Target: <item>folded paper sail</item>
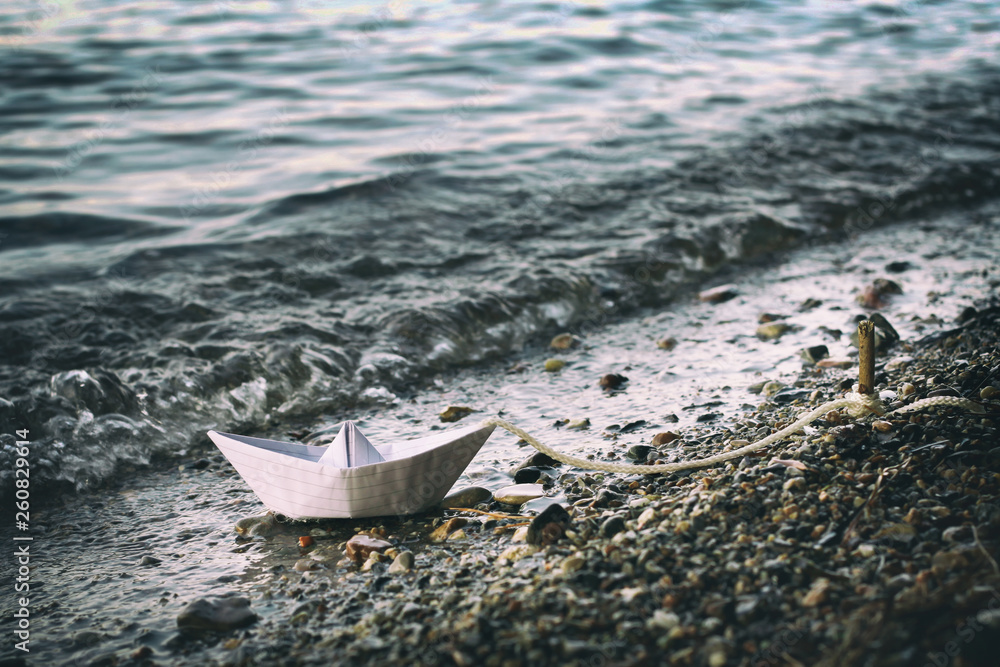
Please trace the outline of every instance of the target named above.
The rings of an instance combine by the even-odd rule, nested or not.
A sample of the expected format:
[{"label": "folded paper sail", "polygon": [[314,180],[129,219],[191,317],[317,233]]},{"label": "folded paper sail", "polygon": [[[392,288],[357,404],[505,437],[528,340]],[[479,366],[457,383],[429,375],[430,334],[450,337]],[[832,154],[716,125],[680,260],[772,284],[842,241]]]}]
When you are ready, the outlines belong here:
[{"label": "folded paper sail", "polygon": [[352,421],[347,421],[333,442],[327,447],[327,451],[320,457],[319,462],[341,468],[357,467],[385,461],[385,460]]},{"label": "folded paper sail", "polygon": [[[491,435],[496,425],[478,424],[412,440],[401,441],[373,447],[353,424],[354,437],[346,424],[335,442],[344,438],[340,450],[210,431],[209,436],[268,509],[293,519],[330,518],[355,518],[413,514],[433,507],[441,500]],[[364,445],[375,451],[370,453]]]}]

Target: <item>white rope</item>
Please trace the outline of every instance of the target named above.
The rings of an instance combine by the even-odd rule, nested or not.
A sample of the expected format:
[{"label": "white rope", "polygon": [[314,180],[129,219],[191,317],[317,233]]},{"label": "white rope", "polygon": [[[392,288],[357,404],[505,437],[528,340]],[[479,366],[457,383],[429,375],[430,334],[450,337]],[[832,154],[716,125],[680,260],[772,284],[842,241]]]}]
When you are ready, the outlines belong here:
[{"label": "white rope", "polygon": [[888,414],[900,414],[936,406],[952,407],[964,409],[975,414],[985,414],[986,411],[983,405],[974,401],[965,398],[945,396],[926,398],[915,402],[909,405],[897,409]]},{"label": "white rope", "polygon": [[[522,429],[497,417],[486,419],[482,424],[499,426],[520,438],[539,451],[562,463],[583,469],[610,472],[651,474],[683,471],[722,463],[765,448],[791,435],[832,410],[845,409],[851,417],[860,418],[870,413],[884,415],[886,410],[876,394],[862,394],[852,391],[843,398],[828,402],[806,413],[790,425],[756,442],[731,451],[696,460],[648,466],[644,465],[597,462],[562,453],[542,443]],[[973,401],[955,397],[934,397],[921,400],[893,411],[891,415],[938,406],[962,408],[978,414],[985,413],[983,406]]]}]

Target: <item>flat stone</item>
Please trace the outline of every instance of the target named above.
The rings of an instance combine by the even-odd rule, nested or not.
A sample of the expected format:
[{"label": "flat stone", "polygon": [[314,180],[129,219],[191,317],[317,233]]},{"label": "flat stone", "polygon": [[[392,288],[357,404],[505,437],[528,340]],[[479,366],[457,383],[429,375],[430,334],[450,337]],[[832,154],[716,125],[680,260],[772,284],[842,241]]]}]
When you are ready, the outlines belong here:
[{"label": "flat stone", "polygon": [[447,509],[464,508],[471,508],[480,503],[490,500],[493,496],[491,491],[482,487],[475,486],[462,489],[445,497],[440,503],[440,507]]},{"label": "flat stone", "polygon": [[392,543],[364,534],[358,534],[351,538],[346,545],[346,553],[349,558],[356,563],[360,563],[367,559],[372,552],[377,552],[381,553],[392,547]]},{"label": "flat stone", "polygon": [[502,503],[512,505],[520,505],[533,499],[545,496],[543,486],[538,484],[517,484],[502,488],[494,493],[494,499]]},{"label": "flat stone", "polygon": [[210,597],[208,598],[199,598],[187,604],[177,616],[177,626],[183,630],[194,631],[225,631],[243,627],[251,624],[257,620],[257,616],[250,608],[250,600],[240,597]]},{"label": "flat stone", "polygon": [[802,312],[810,310],[820,306],[823,302],[820,300],[809,297],[799,305],[798,310]]},{"label": "flat stone", "polygon": [[772,394],[771,399],[776,403],[781,404],[785,404],[793,402],[797,400],[808,400],[811,393],[810,389],[786,388]]},{"label": "flat stone", "polygon": [[736,284],[727,284],[699,292],[698,297],[700,301],[708,303],[721,303],[729,300],[735,297],[739,293]]},{"label": "flat stone", "polygon": [[457,422],[475,411],[472,408],[464,406],[448,406],[439,416],[440,420],[447,423]]},{"label": "flat stone", "polygon": [[816,361],[816,366],[820,368],[832,368],[849,369],[856,363],[851,359],[829,358]]}]

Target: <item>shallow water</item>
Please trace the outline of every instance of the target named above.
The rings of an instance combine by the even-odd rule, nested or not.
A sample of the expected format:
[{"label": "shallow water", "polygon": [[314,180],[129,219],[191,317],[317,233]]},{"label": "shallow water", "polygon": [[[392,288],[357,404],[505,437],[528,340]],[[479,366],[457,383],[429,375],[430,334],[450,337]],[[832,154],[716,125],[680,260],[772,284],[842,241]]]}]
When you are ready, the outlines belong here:
[{"label": "shallow water", "polygon": [[10,430],[28,427],[36,444],[35,481],[68,489],[92,488],[132,466],[175,456],[202,442],[209,428],[261,432],[390,408],[441,373],[518,352],[562,330],[593,331],[638,308],[666,304],[716,272],[803,242],[980,203],[996,195],[1000,75],[994,67],[1000,12],[995,3],[757,3],[619,2],[604,4],[391,3],[376,8],[360,3],[163,2],[121,6],[102,0],[12,5],[2,9],[0,219],[0,417],[4,424],[2,488],[10,491]]}]

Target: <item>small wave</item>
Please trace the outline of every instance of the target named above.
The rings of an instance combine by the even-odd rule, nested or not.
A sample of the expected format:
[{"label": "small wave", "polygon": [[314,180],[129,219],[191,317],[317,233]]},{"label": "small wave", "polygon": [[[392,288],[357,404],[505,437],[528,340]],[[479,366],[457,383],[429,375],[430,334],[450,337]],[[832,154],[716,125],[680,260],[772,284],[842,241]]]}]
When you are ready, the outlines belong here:
[{"label": "small wave", "polygon": [[162,225],[134,220],[112,218],[80,213],[49,212],[30,216],[0,218],[0,250],[46,245],[55,243],[98,242],[108,243],[116,241],[163,236],[173,233],[178,229]]}]

